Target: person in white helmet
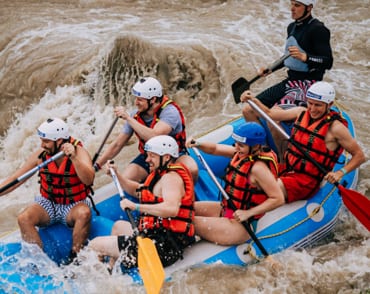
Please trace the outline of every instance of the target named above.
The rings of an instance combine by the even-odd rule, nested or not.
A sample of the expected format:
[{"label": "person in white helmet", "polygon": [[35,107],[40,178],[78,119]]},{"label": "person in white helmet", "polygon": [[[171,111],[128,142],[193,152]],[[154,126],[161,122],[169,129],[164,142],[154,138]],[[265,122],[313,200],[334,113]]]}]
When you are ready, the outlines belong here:
[{"label": "person in white helmet", "polygon": [[[130,194],[139,194],[140,204],[133,202],[126,198],[121,201],[120,205],[123,210],[127,208],[140,213],[138,228],[141,234],[154,240],[160,258],[163,266],[169,266],[181,257],[184,249],[194,241],[194,187],[191,175],[187,167],[183,164],[175,162],[179,155],[179,148],[176,140],[167,135],[159,135],[148,140],[143,147],[147,154],[146,161],[149,165],[150,173],[143,184],[129,179],[117,171],[117,167],[111,162],[106,163],[108,175],[112,167],[116,172],[117,178],[123,188]],[[133,231],[129,221],[117,221],[112,230],[112,236],[96,237],[89,243],[90,247],[102,256],[111,256],[110,266],[111,270],[117,258],[121,255],[122,264],[127,268],[137,266],[137,250],[136,236],[132,235]]]},{"label": "person in white helmet", "polygon": [[[296,147],[289,143],[284,156],[285,161],[279,170],[279,182],[285,196],[286,202],[308,198],[318,191],[321,181],[324,179],[331,183],[339,182],[344,175],[358,168],[361,164],[365,162],[365,156],[363,151],[357,142],[351,135],[347,127],[348,124],[341,114],[331,109],[335,98],[335,91],[332,85],[324,81],[320,81],[313,84],[308,90],[306,95],[307,101],[307,107],[295,107],[284,110],[277,106],[270,109],[264,105],[249,91],[243,92],[243,100],[251,100],[257,104],[261,109],[275,121],[288,121],[295,120],[290,137],[293,140],[318,163],[330,172],[323,174],[317,167],[307,160],[305,155]],[[344,149],[351,155],[351,159],[346,163],[344,167],[336,171],[331,171]]]},{"label": "person in white helmet", "polygon": [[[91,157],[80,141],[70,136],[67,124],[62,120],[58,118],[51,118],[42,123],[36,131],[41,141],[41,147],[31,154],[22,167],[4,181],[0,186],[3,187],[30,171],[37,166],[48,160],[54,155],[63,150],[64,155],[54,160],[52,160],[43,167],[39,169],[40,185],[40,195],[35,197],[35,202],[29,206],[18,215],[18,222],[23,240],[29,243],[34,243],[43,249],[43,244],[36,227],[44,227],[56,223],[62,223],[69,227],[73,228],[71,253],[66,263],[71,262],[87,240],[89,232],[91,215],[89,195],[90,191],[90,187],[93,183],[95,174],[92,165]],[[13,185],[10,185],[0,196],[9,193],[24,183],[28,179],[26,178]]]},{"label": "person in white helmet", "polygon": [[[268,107],[272,107],[276,104],[292,104],[298,105],[306,103],[306,94],[307,90],[314,82],[322,80],[326,70],[331,69],[333,62],[333,57],[330,42],[330,30],[321,22],[312,16],[312,11],[315,5],[316,0],[307,0],[295,1],[290,1],[291,12],[291,16],[294,21],[288,25],[285,49],[285,54],[291,54],[288,58],[280,63],[280,68],[286,67],[288,77],[276,84],[268,88],[256,96],[262,103]],[[248,103],[243,107],[243,115],[247,121],[256,121],[256,116]],[[264,69],[262,68],[259,75],[263,75]]]},{"label": "person in white helmet", "polygon": [[180,156],[178,161],[185,163],[189,168],[195,181],[196,180],[198,171],[196,163],[190,156],[186,155],[185,143],[186,139],[185,126],[185,118],[179,106],[173,101],[163,94],[161,83],[156,79],[151,77],[145,77],[140,79],[132,88],[132,93],[135,98],[135,104],[136,108],[130,115],[124,106],[117,106],[114,111],[116,116],[121,118],[126,121],[121,132],[118,136],[107,148],[104,152],[97,160],[94,166],[97,172],[108,160],[113,159],[122,149],[127,144],[131,137],[135,134],[139,140],[138,148],[140,153],[127,167],[124,172],[124,176],[128,178],[139,182],[145,179],[149,172],[149,167],[145,160],[144,144],[151,138],[158,135],[169,135],[176,139],[180,149]]}]

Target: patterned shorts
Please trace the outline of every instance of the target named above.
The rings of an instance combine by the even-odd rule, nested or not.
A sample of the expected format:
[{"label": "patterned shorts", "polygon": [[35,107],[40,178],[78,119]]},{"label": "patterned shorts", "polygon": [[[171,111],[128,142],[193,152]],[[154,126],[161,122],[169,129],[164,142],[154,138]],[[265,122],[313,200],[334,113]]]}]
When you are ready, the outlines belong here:
[{"label": "patterned shorts", "polygon": [[[155,231],[150,231],[146,233],[144,237],[152,239],[154,243],[163,266],[166,267],[172,264],[182,257],[183,249],[188,246],[195,241],[195,237],[189,237],[184,234],[180,233],[175,233],[167,231],[164,229],[160,228]],[[117,237],[118,247],[120,251],[120,256],[119,260],[124,267],[129,268],[137,266],[138,248],[137,242],[135,236],[126,236],[122,235]]]},{"label": "patterned shorts", "polygon": [[50,224],[59,223],[63,223],[61,224],[67,225],[66,220],[67,216],[72,208],[76,205],[80,203],[84,203],[88,205],[90,208],[91,204],[91,203],[89,199],[87,198],[81,201],[79,201],[75,203],[65,205],[52,202],[52,201],[41,196],[36,196],[35,198],[35,202],[39,204],[48,214],[50,218]]},{"label": "patterned shorts", "polygon": [[288,81],[286,84],[285,96],[280,100],[278,104],[294,104],[298,106],[305,106],[307,101],[306,94],[308,89],[315,81],[308,80],[305,80],[301,81]]}]

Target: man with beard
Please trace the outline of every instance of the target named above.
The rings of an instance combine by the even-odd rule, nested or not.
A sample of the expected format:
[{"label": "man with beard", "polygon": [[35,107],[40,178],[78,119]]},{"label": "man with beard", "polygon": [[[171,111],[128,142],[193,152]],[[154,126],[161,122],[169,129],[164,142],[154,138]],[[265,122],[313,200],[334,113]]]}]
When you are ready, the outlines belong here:
[{"label": "man with beard", "polygon": [[127,111],[123,106],[116,107],[114,111],[116,116],[121,118],[126,121],[121,132],[115,140],[108,147],[94,165],[96,172],[109,160],[113,159],[129,141],[134,133],[139,140],[139,154],[126,168],[123,172],[123,176],[135,181],[141,182],[149,175],[149,166],[145,160],[144,144],[151,138],[160,135],[168,135],[174,138],[178,142],[180,155],[177,161],[185,164],[191,172],[194,180],[197,178],[197,167],[195,162],[190,156],[186,155],[185,140],[186,142],[185,123],[185,118],[180,108],[177,104],[162,93],[162,86],[157,79],[150,77],[139,78],[139,81],[132,87],[132,93],[135,97],[135,105],[137,109],[130,114]]},{"label": "man with beard", "polygon": [[[71,262],[87,240],[89,232],[91,215],[89,198],[90,187],[93,183],[95,174],[92,165],[91,157],[80,141],[70,136],[67,124],[62,120],[58,118],[53,118],[46,121],[40,125],[37,131],[41,141],[41,147],[30,156],[22,167],[2,183],[3,187],[12,182],[44,162],[51,161],[39,169],[40,185],[40,196],[36,196],[35,202],[26,208],[18,217],[18,222],[23,240],[27,242],[37,244],[40,248],[44,248],[36,226],[42,227],[51,225],[55,223],[62,223],[69,227],[73,227],[72,248],[69,258],[65,263]],[[9,193],[24,183],[27,178],[9,187],[0,196]],[[65,153],[53,160],[49,159],[61,151]]]},{"label": "man with beard", "polygon": [[[179,155],[177,141],[168,135],[160,135],[150,139],[145,143],[144,148],[147,155],[145,160],[149,167],[150,173],[143,183],[130,180],[122,175],[112,161],[106,164],[108,174],[111,174],[109,169],[114,168],[118,180],[123,189],[131,194],[139,194],[140,204],[131,201],[123,198],[120,203],[122,210],[129,209],[140,213],[138,227],[140,234],[153,240],[157,249],[159,256],[164,267],[171,265],[181,257],[185,248],[194,241],[195,232],[193,223],[194,217],[194,186],[190,172],[184,164],[175,162]],[[109,270],[111,271],[116,261],[120,256],[120,262],[127,268],[137,266],[138,247],[131,223],[127,221],[119,220],[114,225],[112,229],[112,236],[95,237],[89,244],[92,249],[98,252],[100,256],[111,256]]]}]

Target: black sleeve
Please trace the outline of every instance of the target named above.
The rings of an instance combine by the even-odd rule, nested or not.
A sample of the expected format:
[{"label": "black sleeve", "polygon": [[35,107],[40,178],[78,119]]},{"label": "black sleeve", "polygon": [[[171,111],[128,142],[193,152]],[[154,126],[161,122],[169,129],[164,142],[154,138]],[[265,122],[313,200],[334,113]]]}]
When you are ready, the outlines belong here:
[{"label": "black sleeve", "polygon": [[292,22],[288,25],[287,30],[287,39],[289,37],[292,31],[294,24],[294,22]]},{"label": "black sleeve", "polygon": [[333,64],[333,59],[332,52],[330,44],[330,31],[322,23],[316,24],[318,25],[313,25],[310,31],[309,35],[310,49],[307,53],[307,57],[308,57],[306,62],[310,69],[318,69],[323,70],[330,69]]}]

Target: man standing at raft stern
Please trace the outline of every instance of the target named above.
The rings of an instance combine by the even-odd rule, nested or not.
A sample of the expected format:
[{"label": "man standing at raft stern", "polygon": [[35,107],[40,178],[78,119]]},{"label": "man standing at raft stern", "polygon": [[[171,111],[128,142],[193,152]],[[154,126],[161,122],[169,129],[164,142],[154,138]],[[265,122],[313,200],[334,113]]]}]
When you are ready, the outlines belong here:
[{"label": "man standing at raft stern", "polygon": [[[326,70],[328,70],[332,67],[333,61],[332,51],[330,43],[330,30],[321,22],[312,16],[312,10],[315,5],[316,0],[308,0],[294,1],[291,2],[291,16],[294,21],[288,25],[285,53],[291,55],[285,61],[281,63],[281,67],[288,67],[288,77],[282,81],[272,86],[256,96],[263,104],[270,108],[277,103],[301,105],[300,104],[306,102],[306,94],[307,90],[314,82],[322,80]],[[249,104],[246,104],[243,110],[243,114],[247,121],[257,120]],[[261,76],[263,71],[265,69],[261,69]]]},{"label": "man standing at raft stern", "polygon": [[[116,171],[117,178],[123,189],[130,194],[139,193],[140,205],[127,199],[122,199],[120,205],[123,210],[127,208],[140,212],[138,229],[143,236],[154,240],[161,261],[164,267],[171,265],[181,257],[184,249],[194,241],[194,227],[193,223],[194,217],[194,186],[190,172],[184,164],[174,162],[179,155],[177,142],[171,136],[161,135],[149,139],[144,146],[147,156],[145,160],[149,164],[150,173],[143,184],[130,180],[122,174]],[[89,243],[90,247],[101,255],[111,257],[110,263],[111,269],[118,257],[122,257],[122,264],[127,268],[137,266],[138,247],[130,221],[118,221],[113,225],[112,236],[96,237]],[[112,163],[108,163],[107,168],[110,175],[110,168],[117,169]]]},{"label": "man standing at raft stern", "polygon": [[119,106],[114,109],[115,115],[126,121],[121,132],[115,140],[108,147],[94,165],[96,172],[109,160],[113,159],[122,149],[128,142],[131,137],[135,133],[139,140],[138,148],[140,153],[126,168],[123,173],[123,176],[135,181],[141,182],[149,175],[149,166],[145,160],[144,144],[151,138],[158,135],[168,135],[175,138],[179,146],[180,156],[177,161],[186,164],[193,175],[194,180],[197,178],[197,166],[194,160],[190,156],[186,155],[185,143],[186,139],[185,126],[185,119],[180,107],[166,96],[163,95],[162,86],[157,79],[150,77],[139,78],[139,81],[132,87],[132,93],[135,98],[135,105],[137,109],[129,115],[124,106]]},{"label": "man standing at raft stern", "polygon": [[[73,242],[70,256],[68,262],[71,262],[87,240],[90,226],[91,212],[89,207],[90,203],[87,197],[90,191],[89,187],[93,184],[95,174],[92,165],[91,157],[80,141],[75,139],[70,136],[67,124],[62,120],[58,118],[53,118],[46,121],[40,125],[37,131],[41,141],[41,148],[32,153],[23,166],[11,176],[2,183],[3,187],[49,159],[63,150],[64,154],[51,162],[39,169],[40,185],[40,196],[36,196],[35,202],[26,208],[18,217],[18,222],[23,240],[29,243],[34,243],[43,248],[42,241],[35,226],[42,227],[51,225],[55,223],[62,223],[69,227],[73,227]],[[9,193],[24,183],[26,179],[18,182],[4,191],[1,195]]]}]

